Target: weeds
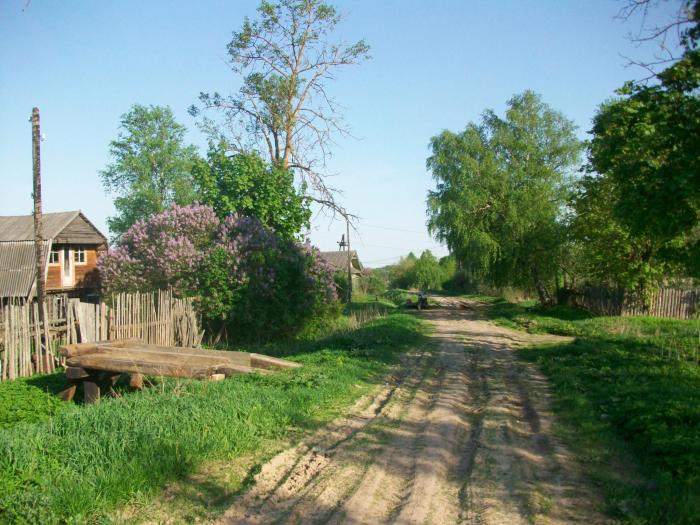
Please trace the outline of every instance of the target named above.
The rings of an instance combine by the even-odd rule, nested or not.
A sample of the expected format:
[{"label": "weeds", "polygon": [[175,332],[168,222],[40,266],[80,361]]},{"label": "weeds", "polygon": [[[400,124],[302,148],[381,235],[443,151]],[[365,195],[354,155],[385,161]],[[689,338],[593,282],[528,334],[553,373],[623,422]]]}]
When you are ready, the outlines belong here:
[{"label": "weeds", "polygon": [[101,521],[115,507],[133,501],[147,501],[166,484],[192,474],[203,462],[216,459],[232,459],[257,450],[266,441],[288,437],[291,433],[311,430],[329,419],[377,382],[402,349],[423,342],[421,321],[409,315],[396,314],[377,319],[359,328],[343,330],[321,339],[264,347],[266,353],[290,358],[302,363],[304,368],[267,375],[247,375],[220,382],[162,380],[157,387],[86,406],[66,405],[65,409],[45,414],[45,422],[17,424],[0,432],[0,522],[27,523],[91,523]]}]

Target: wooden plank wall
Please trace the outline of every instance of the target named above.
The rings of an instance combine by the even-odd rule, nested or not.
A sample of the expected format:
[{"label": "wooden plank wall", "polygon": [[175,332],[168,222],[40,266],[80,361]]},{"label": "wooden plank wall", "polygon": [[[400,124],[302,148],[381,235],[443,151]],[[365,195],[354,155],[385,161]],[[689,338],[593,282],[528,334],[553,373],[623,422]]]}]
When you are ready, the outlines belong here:
[{"label": "wooden plank wall", "polygon": [[115,296],[109,304],[104,303],[96,304],[81,302],[77,299],[68,299],[64,296],[54,296],[47,299],[44,305],[48,327],[47,332],[39,321],[38,303],[34,302],[15,302],[0,306],[0,381],[29,376],[35,373],[50,373],[63,364],[56,351],[60,345],[78,342],[89,342],[122,338],[138,338],[148,343],[166,346],[199,347],[204,335],[191,299],[177,299],[168,290],[150,293],[122,294]]},{"label": "wooden plank wall", "polygon": [[573,297],[574,304],[599,315],[647,316],[685,320],[696,318],[700,304],[700,289],[687,289],[661,288],[652,296],[649,306],[645,306],[643,301],[631,294],[616,290],[601,288],[589,288],[576,292]]}]

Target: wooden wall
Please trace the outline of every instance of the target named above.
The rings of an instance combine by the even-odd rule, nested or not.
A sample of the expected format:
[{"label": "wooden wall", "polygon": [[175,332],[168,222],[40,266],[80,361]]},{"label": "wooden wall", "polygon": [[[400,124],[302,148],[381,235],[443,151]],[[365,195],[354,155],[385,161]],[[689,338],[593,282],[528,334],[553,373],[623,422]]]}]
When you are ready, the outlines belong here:
[{"label": "wooden wall", "polygon": [[[70,287],[66,289],[77,288],[94,288],[99,287],[99,276],[96,265],[100,250],[94,247],[85,247],[86,257],[86,264],[74,264],[74,285]],[[61,272],[62,268],[61,264],[49,264],[46,282],[46,288],[48,291],[63,290]],[[54,245],[55,248],[62,248],[62,245]]]},{"label": "wooden wall", "polygon": [[661,288],[655,291],[647,306],[641,299],[623,291],[603,288],[587,288],[572,293],[569,298],[569,303],[576,305],[598,315],[620,316],[635,316],[639,315],[657,317],[680,319],[692,319],[696,317],[700,304],[700,289],[683,289]]}]

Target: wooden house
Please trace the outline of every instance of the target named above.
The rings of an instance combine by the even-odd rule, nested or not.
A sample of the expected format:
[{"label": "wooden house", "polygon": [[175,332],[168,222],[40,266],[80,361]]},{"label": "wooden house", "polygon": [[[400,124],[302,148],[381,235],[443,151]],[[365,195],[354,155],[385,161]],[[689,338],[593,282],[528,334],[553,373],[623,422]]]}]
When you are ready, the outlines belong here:
[{"label": "wooden house", "polygon": [[[107,238],[79,211],[42,214],[42,232],[45,258],[44,267],[47,293],[66,293],[72,296],[84,297],[99,291],[99,276],[96,266],[98,255],[107,248]],[[0,298],[30,298],[36,294],[34,223],[33,214],[23,216],[0,216]]]},{"label": "wooden house", "polygon": [[[319,254],[333,267],[336,272],[342,272],[347,275],[348,267],[348,251],[326,251]],[[353,283],[357,282],[361,276],[364,268],[356,251],[352,250],[350,254],[351,260],[351,270]]]}]

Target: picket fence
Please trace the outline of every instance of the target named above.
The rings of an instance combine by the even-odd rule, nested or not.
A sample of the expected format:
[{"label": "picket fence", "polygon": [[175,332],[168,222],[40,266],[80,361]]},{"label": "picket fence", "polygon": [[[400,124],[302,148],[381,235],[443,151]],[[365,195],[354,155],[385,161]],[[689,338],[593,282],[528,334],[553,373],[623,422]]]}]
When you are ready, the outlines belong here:
[{"label": "picket fence", "polygon": [[570,292],[569,302],[580,307],[599,315],[635,316],[639,315],[686,320],[696,318],[700,309],[700,289],[686,289],[660,288],[652,296],[647,305],[639,296],[620,290],[592,287]]},{"label": "picket fence", "polygon": [[128,338],[137,338],[145,342],[162,346],[198,347],[204,335],[191,299],[174,298],[171,291],[157,291],[148,293],[117,294],[108,301],[97,304],[83,302],[63,296],[55,296],[48,298],[43,306],[47,329],[40,322],[38,301],[11,302],[0,307],[0,381],[30,376],[36,373],[50,373],[63,364],[57,350],[61,345],[82,342]]}]

